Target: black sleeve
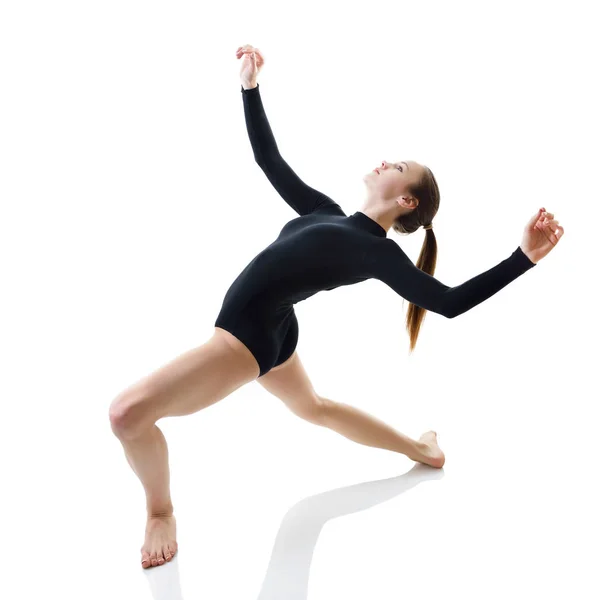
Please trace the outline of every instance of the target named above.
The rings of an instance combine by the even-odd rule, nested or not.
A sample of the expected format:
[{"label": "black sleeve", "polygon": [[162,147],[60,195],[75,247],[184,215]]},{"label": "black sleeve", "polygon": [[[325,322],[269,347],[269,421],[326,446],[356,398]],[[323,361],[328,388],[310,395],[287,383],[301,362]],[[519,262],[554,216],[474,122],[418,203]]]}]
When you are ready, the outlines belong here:
[{"label": "black sleeve", "polygon": [[295,173],[281,156],[264,110],[259,90],[259,84],[254,88],[245,89],[241,86],[246,124],[255,160],[282,198],[301,216],[317,211],[338,215],[346,216],[341,207],[329,197],[305,184]]},{"label": "black sleeve", "polygon": [[536,265],[523,252],[519,246],[511,255],[492,268],[454,287],[447,286],[432,276],[419,269],[393,240],[386,240],[381,246],[382,252],[370,262],[376,278],[382,281],[411,303],[448,318],[453,318],[469,310],[495,294],[512,281]]}]

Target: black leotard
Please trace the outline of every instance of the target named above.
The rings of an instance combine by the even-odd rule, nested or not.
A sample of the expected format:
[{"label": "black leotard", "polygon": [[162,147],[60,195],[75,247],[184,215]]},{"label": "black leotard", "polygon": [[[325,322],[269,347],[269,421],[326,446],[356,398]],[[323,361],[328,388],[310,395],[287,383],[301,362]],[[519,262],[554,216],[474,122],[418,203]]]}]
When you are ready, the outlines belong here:
[{"label": "black leotard", "polygon": [[457,286],[450,287],[416,267],[395,241],[387,238],[386,230],[363,212],[358,211],[348,217],[339,205],[326,195],[306,185],[287,164],[280,154],[266,116],[258,86],[242,90],[246,124],[255,160],[279,194],[300,216],[287,222],[281,230],[277,239],[251,260],[227,291],[215,325],[230,332],[248,347],[258,362],[261,376],[290,357],[295,350],[298,338],[298,325],[293,305],[321,291],[329,290],[375,278],[383,282],[408,301],[450,319],[465,312],[488,298],[535,265],[519,247],[507,258],[492,268]]}]

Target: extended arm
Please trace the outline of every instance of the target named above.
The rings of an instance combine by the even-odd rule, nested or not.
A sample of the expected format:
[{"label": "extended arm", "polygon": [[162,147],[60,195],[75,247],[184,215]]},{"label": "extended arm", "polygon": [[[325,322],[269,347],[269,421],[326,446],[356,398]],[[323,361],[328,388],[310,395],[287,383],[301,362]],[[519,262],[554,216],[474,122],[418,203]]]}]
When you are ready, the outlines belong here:
[{"label": "extended arm", "polygon": [[281,156],[265,113],[260,94],[258,83],[255,87],[246,89],[242,86],[242,91],[246,124],[255,159],[258,164],[281,197],[301,216],[317,211],[346,216],[341,207],[329,197],[305,184],[295,173]]},{"label": "extended arm", "polygon": [[492,268],[454,287],[448,286],[418,268],[393,240],[386,240],[382,246],[381,256],[373,258],[373,268],[376,273],[375,277],[385,283],[408,301],[421,307],[449,318],[453,318],[469,310],[490,297],[535,265],[523,252],[519,247],[508,257]]}]

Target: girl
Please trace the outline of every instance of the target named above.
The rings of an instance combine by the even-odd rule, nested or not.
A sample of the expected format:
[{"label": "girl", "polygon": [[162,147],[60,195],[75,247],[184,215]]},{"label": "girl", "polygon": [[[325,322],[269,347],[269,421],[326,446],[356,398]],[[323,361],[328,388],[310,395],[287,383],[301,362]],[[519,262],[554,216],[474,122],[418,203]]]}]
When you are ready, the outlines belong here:
[{"label": "girl", "polygon": [[[156,423],[161,417],[189,415],[219,401],[254,379],[301,418],[331,429],[356,442],[405,454],[411,459],[440,469],[446,461],[433,430],[414,440],[368,414],[345,404],[321,396],[315,391],[297,353],[298,325],[293,305],[319,292],[375,278],[387,284],[410,303],[406,318],[412,352],[426,310],[453,318],[481,303],[538,263],[557,243],[565,231],[543,207],[526,223],[521,244],[504,261],[458,286],[450,287],[434,278],[437,248],[432,223],[439,207],[439,190],[430,168],[413,161],[382,164],[364,177],[369,193],[362,209],[349,216],[329,197],[303,183],[280,155],[262,104],[257,76],[265,60],[259,50],[247,44],[236,51],[237,59],[242,58],[241,89],[247,129],[256,162],[283,199],[300,215],[285,224],[276,240],[251,260],[226,292],[220,312],[216,317],[213,337],[123,391],[111,404],[109,413],[112,430],[121,442],[128,462],[144,486],[148,516],[145,541],[141,549],[143,567],[155,566],[171,560],[177,549],[175,521],[169,487],[168,453],[165,438]],[[390,228],[400,233],[411,233],[421,227],[425,230],[425,241],[416,266],[387,233]]]}]

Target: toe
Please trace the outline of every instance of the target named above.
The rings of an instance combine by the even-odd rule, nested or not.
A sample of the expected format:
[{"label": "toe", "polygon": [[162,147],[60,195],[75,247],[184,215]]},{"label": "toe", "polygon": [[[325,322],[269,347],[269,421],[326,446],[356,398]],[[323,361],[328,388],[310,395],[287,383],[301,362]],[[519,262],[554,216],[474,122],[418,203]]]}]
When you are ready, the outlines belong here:
[{"label": "toe", "polygon": [[150,558],[149,553],[144,551],[142,554],[142,567],[144,568],[148,568],[150,565]]},{"label": "toe", "polygon": [[157,554],[158,553],[154,552],[151,555],[151,560],[152,566],[156,566],[158,565]]},{"label": "toe", "polygon": [[165,560],[162,549],[161,551],[158,552],[157,556],[158,564],[160,565],[164,564]]}]

